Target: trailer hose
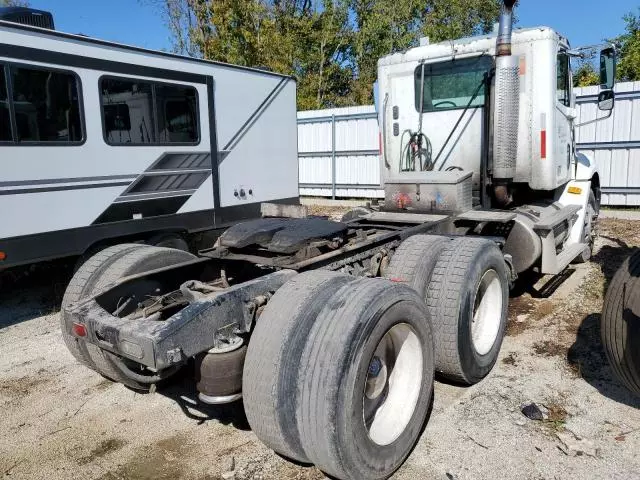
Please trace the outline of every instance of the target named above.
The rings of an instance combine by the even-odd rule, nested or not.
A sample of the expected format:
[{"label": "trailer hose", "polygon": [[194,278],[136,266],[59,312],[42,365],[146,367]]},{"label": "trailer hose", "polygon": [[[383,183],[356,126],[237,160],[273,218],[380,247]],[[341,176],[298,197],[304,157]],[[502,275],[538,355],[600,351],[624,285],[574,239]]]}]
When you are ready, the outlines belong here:
[{"label": "trailer hose", "polygon": [[157,372],[155,375],[143,375],[135,372],[125,364],[122,358],[108,351],[103,350],[118,369],[128,378],[136,382],[143,384],[155,384],[171,376],[179,371],[180,366],[176,365]]},{"label": "trailer hose", "polygon": [[[408,129],[403,132],[400,143],[401,147],[399,169],[401,172],[416,171],[416,163],[418,164],[420,171],[431,171],[434,165],[432,158],[432,148],[430,140],[424,133],[418,132],[413,132]],[[408,139],[405,144],[405,138],[408,134]]]}]

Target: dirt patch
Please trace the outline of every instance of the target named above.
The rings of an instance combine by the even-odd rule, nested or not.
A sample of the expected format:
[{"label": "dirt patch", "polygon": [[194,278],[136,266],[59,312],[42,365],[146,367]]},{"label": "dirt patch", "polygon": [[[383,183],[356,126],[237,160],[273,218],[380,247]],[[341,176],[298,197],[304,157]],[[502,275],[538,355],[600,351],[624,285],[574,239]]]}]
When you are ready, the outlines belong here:
[{"label": "dirt patch", "polygon": [[517,366],[518,362],[518,354],[515,352],[510,352],[507,356],[502,359],[502,363],[508,365],[513,366]]},{"label": "dirt patch", "polygon": [[185,471],[189,469],[184,462],[187,458],[189,446],[184,435],[175,435],[150,446],[139,449],[128,462],[118,468],[103,475],[99,480],[119,480],[123,479],[134,480],[148,480],[185,478]]},{"label": "dirt patch", "polygon": [[317,216],[326,217],[331,220],[339,221],[345,213],[352,209],[352,207],[337,207],[329,206],[313,205],[309,205],[308,208],[309,215]]},{"label": "dirt patch", "polygon": [[80,465],[84,465],[90,463],[96,459],[103,457],[108,454],[114,451],[118,450],[127,444],[127,442],[121,439],[117,438],[111,438],[103,441],[86,456],[79,459],[78,462]]},{"label": "dirt patch", "polygon": [[95,393],[99,393],[104,391],[108,389],[112,386],[116,385],[115,383],[109,380],[104,379],[97,384],[87,388],[83,389],[82,394],[85,395],[89,395]]},{"label": "dirt patch", "polygon": [[568,348],[553,341],[546,340],[544,341],[534,343],[533,348],[534,351],[537,355],[549,357],[554,356],[565,357]]},{"label": "dirt patch", "polygon": [[539,326],[541,320],[554,312],[555,307],[553,302],[549,300],[539,300],[532,298],[528,293],[521,296],[511,299],[509,305],[509,319],[507,327],[506,335],[511,336],[516,336],[530,329]]},{"label": "dirt patch", "polygon": [[543,405],[548,409],[548,418],[544,422],[545,427],[553,432],[556,432],[564,430],[569,415],[565,408],[561,405],[555,402]]},{"label": "dirt patch", "polygon": [[49,378],[40,376],[35,377],[28,376],[17,378],[10,378],[0,381],[0,394],[11,399],[16,399],[28,396],[38,388],[49,382]]}]

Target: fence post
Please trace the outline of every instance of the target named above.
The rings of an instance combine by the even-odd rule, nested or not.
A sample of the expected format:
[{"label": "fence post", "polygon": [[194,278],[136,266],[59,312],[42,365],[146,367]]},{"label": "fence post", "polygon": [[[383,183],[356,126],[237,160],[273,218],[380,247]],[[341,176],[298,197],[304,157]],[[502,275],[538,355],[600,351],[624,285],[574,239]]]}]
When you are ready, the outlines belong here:
[{"label": "fence post", "polygon": [[336,125],[335,114],[332,114],[332,133],[331,137],[332,141],[332,165],[331,169],[332,181],[332,199],[335,200],[336,196]]}]

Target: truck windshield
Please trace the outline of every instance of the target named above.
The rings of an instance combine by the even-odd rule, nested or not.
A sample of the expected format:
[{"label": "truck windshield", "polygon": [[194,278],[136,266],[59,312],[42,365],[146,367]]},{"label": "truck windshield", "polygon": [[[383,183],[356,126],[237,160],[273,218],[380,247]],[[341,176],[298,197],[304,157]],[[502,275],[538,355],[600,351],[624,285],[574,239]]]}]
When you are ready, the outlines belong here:
[{"label": "truck windshield", "polygon": [[[423,112],[457,109],[465,108],[482,82],[485,74],[492,68],[491,56],[482,56],[477,58],[463,59],[424,65]],[[421,66],[417,66],[414,74],[415,94],[415,109],[420,112],[421,74]],[[482,87],[470,107],[476,107],[484,105],[485,99],[485,89]]]}]

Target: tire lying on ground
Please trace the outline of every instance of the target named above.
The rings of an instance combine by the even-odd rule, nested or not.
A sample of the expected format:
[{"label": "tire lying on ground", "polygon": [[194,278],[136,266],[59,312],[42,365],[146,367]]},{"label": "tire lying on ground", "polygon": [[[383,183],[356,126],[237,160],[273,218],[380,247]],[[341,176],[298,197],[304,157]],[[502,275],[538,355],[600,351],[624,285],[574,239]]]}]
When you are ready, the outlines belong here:
[{"label": "tire lying on ground", "polygon": [[243,374],[243,398],[246,416],[252,429],[261,441],[275,451],[291,459],[302,462],[309,461],[301,445],[296,423],[297,381],[298,369],[305,344],[318,314],[337,290],[356,278],[351,276],[328,271],[312,271],[297,275],[278,290],[267,305],[258,320],[249,343]]},{"label": "tire lying on ground", "polygon": [[640,396],[640,250],[624,262],[613,278],[605,296],[603,311],[601,319],[601,339],[608,359],[617,378],[633,393]]},{"label": "tire lying on ground", "polygon": [[68,349],[77,360],[109,379],[139,390],[148,390],[150,385],[143,376],[137,381],[124,374],[122,370],[123,363],[111,354],[84,340],[71,334],[72,319],[65,311],[65,307],[82,299],[97,293],[106,286],[124,277],[191,260],[197,258],[190,253],[179,250],[155,247],[139,244],[120,244],[100,251],[81,265],[72,278],[63,297],[60,318],[62,337]]},{"label": "tire lying on ground", "polygon": [[335,293],[320,312],[309,333],[299,366],[297,378],[296,421],[302,447],[308,459],[326,473],[341,480],[386,479],[401,466],[417,442],[425,424],[433,393],[433,338],[423,299],[407,286],[379,279],[362,278],[346,284]]},{"label": "tire lying on ground", "polygon": [[475,384],[485,377],[494,366],[500,350],[506,327],[509,289],[507,267],[500,249],[490,240],[468,237],[459,237],[446,244],[439,255],[426,291],[426,302],[434,330],[436,371],[448,379],[465,384]]}]

